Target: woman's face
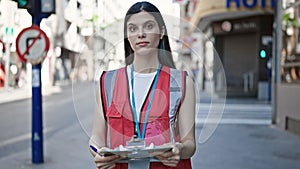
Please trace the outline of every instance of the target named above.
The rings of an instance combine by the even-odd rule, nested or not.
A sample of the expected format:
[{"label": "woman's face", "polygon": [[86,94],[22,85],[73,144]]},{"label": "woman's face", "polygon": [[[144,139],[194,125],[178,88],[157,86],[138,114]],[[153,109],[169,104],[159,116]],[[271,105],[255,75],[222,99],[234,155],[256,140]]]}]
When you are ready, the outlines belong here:
[{"label": "woman's face", "polygon": [[[159,43],[160,39],[163,33],[160,30],[157,22],[153,16],[147,12],[142,11],[136,14],[132,15],[129,19],[127,23],[127,34],[131,47],[134,51],[136,53],[142,55],[147,55],[151,54],[151,51],[155,51],[153,49],[157,50]],[[161,30],[164,31],[164,29]]]}]

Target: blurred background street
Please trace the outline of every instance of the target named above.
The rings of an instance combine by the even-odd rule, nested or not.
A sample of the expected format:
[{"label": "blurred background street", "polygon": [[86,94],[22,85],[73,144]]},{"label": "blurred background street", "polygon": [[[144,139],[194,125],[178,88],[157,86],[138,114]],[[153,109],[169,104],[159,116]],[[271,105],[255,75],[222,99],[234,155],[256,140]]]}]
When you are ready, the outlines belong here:
[{"label": "blurred background street", "polygon": [[[300,16],[300,0],[148,0],[160,9],[167,26],[173,58],[178,69],[186,70],[194,80],[198,95],[196,123],[197,150],[192,159],[193,168],[226,169],[298,169],[300,165]],[[136,0],[0,0],[0,168],[10,169],[95,168],[92,158],[88,150],[88,141],[92,126],[96,84],[102,71],[118,68],[124,65],[123,20],[127,10]],[[33,148],[32,140],[44,149],[43,153],[38,153],[41,149]],[[32,157],[33,150],[39,155]]]}]

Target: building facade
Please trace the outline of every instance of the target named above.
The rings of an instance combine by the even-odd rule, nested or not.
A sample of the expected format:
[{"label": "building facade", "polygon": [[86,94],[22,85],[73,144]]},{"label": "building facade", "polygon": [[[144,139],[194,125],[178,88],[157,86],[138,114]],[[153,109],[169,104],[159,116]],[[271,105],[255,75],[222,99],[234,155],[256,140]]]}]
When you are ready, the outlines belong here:
[{"label": "building facade", "polygon": [[[270,96],[269,88],[270,84],[270,71],[268,65],[270,54],[272,40],[275,0],[246,1],[240,0],[200,0],[197,4],[194,14],[191,21],[195,27],[190,29],[191,32],[201,31],[204,35],[203,41],[204,47],[202,54],[204,58],[204,67],[208,67],[205,62],[209,58],[213,58],[212,64],[216,64],[217,59],[221,62],[225,73],[225,77],[221,76],[219,70],[212,70],[212,77],[214,84],[214,92],[221,94],[227,92],[227,96],[232,97],[238,96],[241,97],[256,97],[263,100],[268,100]],[[210,42],[214,45],[208,45]],[[222,84],[226,81],[226,85]]]},{"label": "building facade", "polygon": [[[259,99],[271,101],[273,110],[273,117],[272,122],[281,128],[296,134],[300,135],[300,106],[298,102],[300,94],[300,0],[250,0],[246,1],[242,0],[199,0],[191,21],[194,26],[189,29],[193,33],[201,30],[207,38],[203,38],[203,48],[202,53],[204,58],[219,58],[223,66],[225,73],[227,97],[236,96],[255,97]],[[213,75],[214,85],[218,86],[220,79],[217,71],[213,70]],[[215,87],[215,92],[222,93],[222,88]],[[213,48],[209,45],[206,43],[213,43]],[[204,59],[204,66],[207,64]]]},{"label": "building facade", "polygon": [[280,37],[281,41],[279,53],[279,58],[280,68],[277,82],[274,86],[276,90],[274,101],[274,115],[273,121],[281,128],[296,134],[300,135],[300,107],[299,103],[300,89],[300,44],[299,40],[300,34],[300,0],[281,0],[277,2],[280,6],[282,16],[282,23],[281,25],[282,33]]}]

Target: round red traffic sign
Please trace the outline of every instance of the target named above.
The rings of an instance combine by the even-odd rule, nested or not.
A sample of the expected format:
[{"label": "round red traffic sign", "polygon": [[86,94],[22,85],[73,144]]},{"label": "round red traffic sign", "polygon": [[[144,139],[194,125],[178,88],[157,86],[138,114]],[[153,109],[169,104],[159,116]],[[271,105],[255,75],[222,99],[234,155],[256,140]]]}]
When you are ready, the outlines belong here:
[{"label": "round red traffic sign", "polygon": [[34,25],[33,26],[23,29],[19,34],[16,40],[16,51],[18,55],[23,62],[27,62],[28,61],[32,63],[33,64],[37,64],[42,62],[46,55],[49,49],[49,39],[45,33],[38,26]]}]

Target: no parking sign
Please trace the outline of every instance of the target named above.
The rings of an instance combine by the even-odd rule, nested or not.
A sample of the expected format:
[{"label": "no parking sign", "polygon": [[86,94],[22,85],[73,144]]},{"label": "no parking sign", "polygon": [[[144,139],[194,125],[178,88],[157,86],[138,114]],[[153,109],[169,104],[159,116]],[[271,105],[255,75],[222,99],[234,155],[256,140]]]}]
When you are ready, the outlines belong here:
[{"label": "no parking sign", "polygon": [[34,25],[33,26],[23,29],[19,34],[16,40],[16,51],[18,55],[23,62],[25,62],[29,61],[33,65],[41,63],[45,57],[49,49],[49,40],[47,36],[38,26]]}]

